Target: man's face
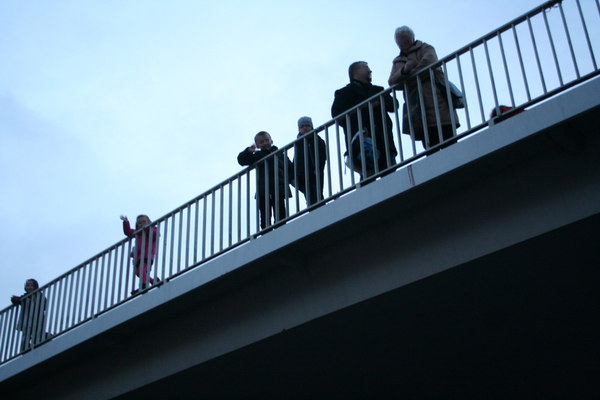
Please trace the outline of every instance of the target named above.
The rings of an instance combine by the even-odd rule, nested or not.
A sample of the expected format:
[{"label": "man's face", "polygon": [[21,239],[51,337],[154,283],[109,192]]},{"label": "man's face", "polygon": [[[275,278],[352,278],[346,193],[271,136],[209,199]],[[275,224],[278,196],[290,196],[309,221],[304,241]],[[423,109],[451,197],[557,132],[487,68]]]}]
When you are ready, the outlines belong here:
[{"label": "man's face", "polygon": [[270,150],[270,147],[271,149],[273,143],[271,137],[267,134],[263,134],[265,135],[260,135],[255,138],[255,142],[256,146],[262,150]]},{"label": "man's face", "polygon": [[361,63],[356,66],[353,74],[354,78],[355,79],[361,82],[368,83],[370,83],[372,79],[371,76],[372,72],[369,67],[367,63]]},{"label": "man's face", "polygon": [[395,39],[398,46],[403,52],[407,52],[410,48],[414,41],[412,35],[409,35],[411,34],[404,32],[402,32],[397,35],[396,35]]}]

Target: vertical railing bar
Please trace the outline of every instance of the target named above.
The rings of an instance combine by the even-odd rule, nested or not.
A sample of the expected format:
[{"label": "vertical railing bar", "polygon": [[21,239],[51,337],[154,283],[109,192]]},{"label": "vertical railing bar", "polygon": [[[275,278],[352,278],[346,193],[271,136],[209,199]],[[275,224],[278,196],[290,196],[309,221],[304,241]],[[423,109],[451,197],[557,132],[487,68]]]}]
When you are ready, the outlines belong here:
[{"label": "vertical railing bar", "polygon": [[7,320],[10,310],[7,311],[0,314],[0,328],[1,326],[0,334],[0,363],[2,363],[6,360],[7,356],[7,352],[5,349],[5,344],[10,333],[10,328]]},{"label": "vertical railing bar", "polygon": [[173,213],[170,217],[172,221],[171,234],[169,250],[169,276],[173,275],[174,260],[175,242],[176,217],[177,214]]},{"label": "vertical railing bar", "polygon": [[546,30],[549,40],[552,52],[553,57],[557,72],[559,80],[560,86],[563,86],[563,80],[561,71],[557,56],[553,38],[552,35],[548,22],[546,11],[542,12],[544,22]]},{"label": "vertical railing bar", "polygon": [[295,150],[304,144],[304,139],[299,143],[295,143],[294,147],[294,151],[293,174],[294,185],[295,203],[297,212],[300,208],[300,198],[298,186],[299,186],[298,167],[298,152]]},{"label": "vertical railing bar", "polygon": [[501,34],[499,31],[497,35],[498,38],[503,64],[504,69],[508,87],[510,99],[511,99],[511,107],[515,107],[516,106],[514,96],[511,80],[510,75],[507,64],[505,51],[504,48]]},{"label": "vertical railing bar", "polygon": [[329,132],[329,126],[326,126],[324,130],[325,136],[326,148],[325,146],[326,152],[326,158],[327,162],[326,164],[327,172],[328,194],[328,198],[332,196],[332,183],[331,164],[330,159],[331,161],[330,152],[330,146],[331,144]]},{"label": "vertical railing bar", "polygon": [[194,230],[193,251],[193,262],[195,265],[198,261],[198,246],[199,218],[199,200],[196,200],[194,204],[195,208],[194,215],[195,215],[194,222]]},{"label": "vertical railing bar", "polygon": [[[91,299],[92,293],[92,280],[93,262],[89,262],[91,263],[86,264],[87,270],[87,285],[85,305],[85,312],[84,314],[86,319],[93,315],[92,311],[91,313],[93,299]],[[56,298],[59,299],[59,296]]]},{"label": "vertical railing bar", "polygon": [[480,87],[478,74],[474,56],[473,48],[469,49],[473,69],[475,82],[476,86],[477,95],[482,121],[485,121],[486,119],[484,114],[484,110],[482,100],[481,91]]},{"label": "vertical railing bar", "polygon": [[[438,101],[437,94],[437,90],[435,78],[434,71],[431,67],[428,72],[429,74],[429,78],[431,87],[433,102],[434,111],[436,123],[438,139],[438,143],[444,142],[443,134],[442,130],[441,117],[439,107],[440,105]],[[448,105],[450,112],[451,103],[450,101]]]},{"label": "vertical railing bar", "polygon": [[316,188],[315,188],[317,192],[315,197],[317,202],[321,201],[323,196],[322,191],[322,186],[320,170],[320,157],[319,148],[318,135],[315,131],[313,134],[313,144],[315,151],[315,156],[314,169],[313,173],[315,174],[316,178]]},{"label": "vertical railing bar", "polygon": [[[279,160],[278,154],[274,154],[276,155],[272,156],[273,160],[274,190],[274,211],[275,215],[273,217],[274,222],[278,222],[280,213],[280,204],[279,200],[280,196],[279,183],[280,179],[279,174]],[[268,169],[268,161],[266,164]]]},{"label": "vertical railing bar", "polygon": [[337,154],[338,172],[338,176],[339,180],[340,190],[344,189],[343,177],[342,160],[342,156],[340,138],[340,132],[339,125],[336,121],[335,126],[335,133],[337,148]]},{"label": "vertical railing bar", "polygon": [[18,342],[18,333],[16,329],[16,325],[18,322],[18,313],[19,311],[17,306],[13,306],[10,310],[8,314],[8,323],[10,330],[7,338],[6,349],[7,358],[10,358],[16,355],[17,351],[15,348]]},{"label": "vertical railing bar", "polygon": [[[271,193],[270,190],[270,186],[269,167],[267,162],[268,160],[267,158],[263,158],[264,168],[264,180],[265,184],[264,191],[263,195],[265,200],[263,205],[264,209],[265,220],[266,222],[265,227],[271,226],[271,219],[272,215],[271,214],[270,197]],[[258,181],[257,182],[257,186],[259,186]],[[262,230],[262,225],[261,228]]]},{"label": "vertical railing bar", "polygon": [[[161,273],[163,277],[163,278],[167,278],[166,270],[167,258],[167,253],[168,231],[168,218],[164,218],[166,219],[162,222],[163,226],[163,234],[162,247],[163,245],[162,254],[162,262]],[[168,275],[169,279],[171,277],[171,273],[169,273]]]},{"label": "vertical railing bar", "polygon": [[237,183],[237,240],[240,241],[242,240],[242,177],[240,176],[236,179]]},{"label": "vertical railing bar", "polygon": [[531,20],[529,16],[527,16],[527,21],[531,39],[533,44],[534,52],[539,73],[543,89],[543,93],[545,94],[547,93],[547,89],[539,56],[539,53],[537,47],[537,43],[535,39],[535,35],[532,27]]},{"label": "vertical railing bar", "polygon": [[[394,128],[387,126],[386,119],[388,111],[387,111],[385,106],[383,94],[379,96],[380,103],[382,124],[384,136],[384,146],[386,153],[386,168],[392,167],[392,154],[393,138],[393,134],[390,134],[389,130]],[[392,139],[392,144],[389,143],[389,139],[388,134]]]},{"label": "vertical railing bar", "polygon": [[231,179],[228,183],[229,190],[228,193],[228,227],[227,231],[228,239],[228,247],[232,246],[233,240],[233,232],[232,234],[233,226],[232,222],[233,216],[233,182]]},{"label": "vertical railing bar", "polygon": [[531,96],[529,86],[525,69],[524,64],[517,33],[514,25],[512,25],[513,36],[514,36],[516,46],[520,64],[521,70],[522,75],[527,95],[527,100],[531,102]]},{"label": "vertical railing bar", "polygon": [[362,119],[362,110],[358,107],[357,112],[358,120],[359,144],[361,159],[361,169],[362,173],[361,177],[361,181],[367,177],[365,154],[364,141],[364,127]]},{"label": "vertical railing bar", "polygon": [[282,157],[284,176],[283,175],[284,186],[284,194],[283,192],[285,207],[285,218],[292,214],[290,213],[289,200],[288,192],[289,188],[289,166],[287,162],[288,158],[289,160],[288,150],[287,148],[282,151],[283,159]]},{"label": "vertical railing bar", "polygon": [[224,211],[224,195],[225,187],[224,185],[219,188],[220,197],[219,195],[220,202],[219,205],[219,251],[223,251],[223,241]]},{"label": "vertical railing bar", "polygon": [[[464,78],[461,64],[459,55],[456,58],[457,63],[457,67],[459,75],[459,79],[462,93],[466,93],[464,83]],[[467,97],[465,94],[464,100],[465,108],[464,106],[465,112],[465,114],[467,122],[467,129],[469,130],[471,129],[471,125],[469,109],[469,102]]]},{"label": "vertical railing bar", "polygon": [[[564,28],[572,59],[576,74],[577,79],[581,78],[580,77],[580,74],[573,47],[571,38],[570,34],[564,13],[562,5],[562,3],[558,3],[558,5],[563,23]],[[562,86],[562,81],[561,84]]]},{"label": "vertical railing bar", "polygon": [[423,90],[421,78],[420,74],[416,74],[417,84],[417,92],[419,100],[419,104],[421,112],[420,111],[424,138],[425,147],[427,150],[430,146],[429,133],[429,129],[427,121],[426,110],[424,102]]},{"label": "vertical railing bar", "polygon": [[186,207],[187,213],[186,225],[185,256],[185,260],[184,269],[187,269],[190,265],[189,261],[190,249],[191,227],[191,217],[192,207],[193,206],[189,205]]},{"label": "vertical railing bar", "polygon": [[207,209],[208,195],[203,196],[203,209],[202,230],[202,256],[201,260],[203,261],[206,257],[206,253],[207,231]]},{"label": "vertical railing bar", "polygon": [[[598,68],[594,52],[593,51],[589,34],[582,10],[580,3],[580,0],[576,0],[576,2],[578,9],[584,32],[586,38],[586,42],[588,46],[594,69],[595,70],[599,69]],[[597,0],[596,2],[598,9],[599,15],[600,13],[600,2]]]},{"label": "vertical railing bar", "polygon": [[76,268],[78,278],[76,286],[77,286],[77,290],[76,303],[78,311],[76,319],[76,323],[82,322],[83,302],[84,290],[85,276],[85,272],[84,267]]},{"label": "vertical railing bar", "polygon": [[[110,251],[106,254],[107,256],[107,262],[105,263],[106,267],[105,274],[105,281],[106,279],[105,286],[104,306],[103,310],[107,309],[108,307],[108,303],[110,288],[110,271],[111,259],[111,255]],[[103,264],[104,262],[104,255],[103,257]]]},{"label": "vertical railing bar", "polygon": [[448,79],[447,63],[443,62],[442,65],[442,69],[445,81],[444,82],[446,89],[446,93],[447,97],[446,100],[449,105],[449,110],[450,120],[453,136],[456,136],[456,124],[454,108],[452,101],[451,91],[449,90]]},{"label": "vertical railing bar", "polygon": [[251,232],[251,219],[250,198],[250,171],[249,171],[245,173],[246,179],[246,228],[247,234],[246,232],[246,237],[249,237]]},{"label": "vertical railing bar", "polygon": [[210,250],[211,250],[210,254],[214,256],[215,244],[215,222],[216,198],[215,191],[214,189],[211,193],[211,223]]},{"label": "vertical railing bar", "polygon": [[119,249],[118,253],[120,256],[118,271],[118,282],[117,291],[118,295],[117,298],[117,302],[119,302],[124,299],[123,298],[127,297],[127,296],[123,294],[123,283],[124,265],[125,247],[125,243],[124,243],[117,248]]},{"label": "vertical railing bar", "polygon": [[[413,156],[417,154],[416,146],[415,133],[415,129],[410,110],[412,105],[412,104],[408,95],[408,85],[406,81],[404,83],[404,98],[406,106],[406,117],[409,124],[409,130],[411,139],[411,143],[413,152]],[[423,138],[424,143],[426,138]],[[403,117],[404,119],[404,114]]]},{"label": "vertical railing bar", "polygon": [[303,167],[304,171],[303,172],[304,180],[305,194],[307,201],[307,205],[310,203],[309,200],[311,197],[311,190],[309,182],[309,175],[310,171],[308,169],[309,164],[308,159],[309,154],[308,139],[307,135],[303,135],[302,139],[301,144],[303,148]]},{"label": "vertical railing bar", "polygon": [[[351,186],[355,186],[354,172],[355,168],[354,166],[354,162],[352,154],[352,135],[353,137],[351,123],[349,114],[346,114],[345,118],[346,120],[346,125],[347,129],[346,130],[347,146],[347,150],[348,158],[350,166],[350,174]],[[356,110],[358,116],[358,109],[357,111]]]},{"label": "vertical railing bar", "polygon": [[396,90],[392,90],[391,93],[393,99],[394,113],[394,119],[396,123],[396,127],[398,146],[398,150],[400,157],[400,163],[404,162],[404,151],[402,141],[402,129],[399,118],[399,104],[396,93]]},{"label": "vertical railing bar", "polygon": [[[164,274],[159,274],[159,261],[161,252],[160,249],[160,237],[161,239],[160,230],[160,224],[156,223],[150,230],[151,238],[151,245],[149,255],[150,263],[149,268],[151,268],[154,279],[156,283],[161,279],[165,278]],[[154,254],[151,252],[154,251]]]},{"label": "vertical railing bar", "polygon": [[489,55],[489,51],[487,43],[488,42],[487,40],[483,42],[484,46],[484,50],[485,52],[488,69],[489,74],[490,78],[490,83],[491,83],[494,100],[494,106],[497,107],[499,105],[497,93],[495,81],[491,64],[491,60]]},{"label": "vertical railing bar", "polygon": [[[369,120],[369,129],[371,137],[372,144],[373,150],[373,157],[374,169],[376,175],[379,171],[379,166],[375,156],[376,152],[378,148],[377,138],[374,120],[374,113],[372,101],[369,101],[367,104]],[[367,162],[366,158],[363,163],[364,164],[368,163]],[[384,105],[381,105],[382,110]],[[382,156],[380,153],[380,157]]]},{"label": "vertical railing bar", "polygon": [[[134,268],[137,269],[138,275],[138,286],[134,289],[142,290],[146,286],[147,272],[145,275],[143,267],[147,267],[146,259],[149,251],[150,246],[148,246],[148,242],[147,233],[150,230],[144,229],[140,232],[136,233],[136,247],[135,251],[136,255],[141,255],[141,257],[138,257],[135,262]],[[138,234],[141,239],[141,249],[137,248],[138,242]]]},{"label": "vertical railing bar", "polygon": [[73,273],[72,273],[68,275],[69,277],[69,293],[67,301],[67,307],[68,313],[66,321],[67,323],[67,330],[73,324],[74,312],[75,314],[73,303],[74,277]]},{"label": "vertical railing bar", "polygon": [[179,222],[178,227],[178,241],[177,239],[178,244],[177,249],[177,272],[181,271],[182,258],[183,236],[183,210],[181,210],[176,214],[178,214],[178,218]]}]

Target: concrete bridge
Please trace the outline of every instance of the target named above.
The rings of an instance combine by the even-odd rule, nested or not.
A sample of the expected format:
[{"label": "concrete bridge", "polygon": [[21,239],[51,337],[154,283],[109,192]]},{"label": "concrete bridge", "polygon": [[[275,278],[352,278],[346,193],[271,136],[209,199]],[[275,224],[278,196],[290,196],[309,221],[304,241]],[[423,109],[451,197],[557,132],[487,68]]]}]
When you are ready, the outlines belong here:
[{"label": "concrete bridge", "polygon": [[3,398],[85,399],[292,398],[460,397],[585,397],[598,392],[600,248],[600,79],[596,78],[485,130],[363,186],[158,287],[85,323],[0,367],[0,390]]}]

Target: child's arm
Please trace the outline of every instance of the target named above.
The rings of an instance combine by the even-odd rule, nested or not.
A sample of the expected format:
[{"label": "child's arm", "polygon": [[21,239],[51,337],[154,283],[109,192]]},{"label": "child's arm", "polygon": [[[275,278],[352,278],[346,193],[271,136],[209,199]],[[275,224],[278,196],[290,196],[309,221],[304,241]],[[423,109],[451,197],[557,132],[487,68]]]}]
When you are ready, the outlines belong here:
[{"label": "child's arm", "polygon": [[130,224],[126,216],[121,215],[120,218],[123,222],[123,231],[126,236],[130,237],[134,234],[135,230],[133,230],[130,226]]},{"label": "child's arm", "polygon": [[252,145],[240,152],[237,158],[239,164],[243,166],[250,165],[252,164],[260,158],[254,153],[256,149],[256,145]]}]

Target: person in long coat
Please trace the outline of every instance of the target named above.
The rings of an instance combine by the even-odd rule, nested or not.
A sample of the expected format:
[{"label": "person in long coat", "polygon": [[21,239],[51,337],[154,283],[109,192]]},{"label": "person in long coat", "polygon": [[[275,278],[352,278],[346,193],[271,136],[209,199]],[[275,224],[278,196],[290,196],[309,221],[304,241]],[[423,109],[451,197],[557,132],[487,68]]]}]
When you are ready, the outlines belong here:
[{"label": "person in long coat", "polygon": [[316,134],[306,136],[310,131],[314,129],[311,117],[303,116],[298,121],[298,138],[304,138],[304,140],[298,141],[294,144],[294,162],[295,186],[304,194],[308,207],[323,199],[324,169],[327,158],[327,151],[325,141]]},{"label": "person in long coat", "polygon": [[[378,100],[372,102],[374,127],[371,127],[368,106],[361,108],[361,119],[363,131],[368,131],[367,135],[375,138],[376,147],[379,154],[377,161],[379,172],[395,164],[395,157],[398,153],[394,143],[392,129],[392,121],[387,113],[394,112],[394,101],[391,95],[388,93],[383,96],[383,104]],[[371,97],[383,91],[383,87],[372,84],[371,71],[367,63],[363,61],[358,61],[351,64],[348,71],[350,83],[335,92],[331,113],[334,118]],[[343,128],[345,133],[344,137],[348,154],[352,153],[350,147],[353,136],[359,132],[359,112],[353,112],[348,116],[351,124],[347,125],[345,116],[338,119],[338,123]]]},{"label": "person in long coat", "polygon": [[[454,109],[450,110],[446,93],[439,87],[445,83],[444,73],[440,67],[434,69],[435,82],[431,82],[429,71],[418,75],[422,90],[421,96],[425,107],[425,116],[427,131],[426,138],[421,111],[421,101],[418,89],[418,82],[416,78],[406,79],[413,74],[438,60],[435,50],[432,46],[415,38],[414,32],[408,26],[403,26],[396,29],[395,38],[397,44],[401,51],[399,55],[394,58],[392,68],[388,82],[390,86],[397,85],[396,90],[404,90],[403,124],[402,133],[410,134],[411,122],[414,135],[414,140],[422,140],[425,148],[430,148],[440,143],[440,132],[444,141],[451,139],[459,125],[458,117]],[[438,131],[433,89],[435,84],[438,113],[442,132]],[[453,113],[454,123],[454,130],[451,117],[451,112]]]},{"label": "person in long coat", "polygon": [[29,279],[24,283],[25,294],[21,296],[12,295],[11,300],[13,305],[22,307],[15,329],[22,332],[21,341],[21,351],[25,351],[31,349],[32,347],[46,339],[45,328],[46,313],[47,301],[42,292],[38,291],[39,285],[35,279]]}]

